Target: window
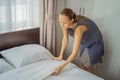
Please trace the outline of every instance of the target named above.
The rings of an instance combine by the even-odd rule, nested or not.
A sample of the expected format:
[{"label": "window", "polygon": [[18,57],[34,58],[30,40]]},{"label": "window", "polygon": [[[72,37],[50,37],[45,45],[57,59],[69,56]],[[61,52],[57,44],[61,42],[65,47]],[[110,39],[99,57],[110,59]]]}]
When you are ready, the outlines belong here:
[{"label": "window", "polygon": [[40,27],[40,15],[41,17],[40,10],[40,4],[41,6],[40,1],[42,0],[0,0],[0,33],[3,33],[13,31],[25,29],[31,28]]}]

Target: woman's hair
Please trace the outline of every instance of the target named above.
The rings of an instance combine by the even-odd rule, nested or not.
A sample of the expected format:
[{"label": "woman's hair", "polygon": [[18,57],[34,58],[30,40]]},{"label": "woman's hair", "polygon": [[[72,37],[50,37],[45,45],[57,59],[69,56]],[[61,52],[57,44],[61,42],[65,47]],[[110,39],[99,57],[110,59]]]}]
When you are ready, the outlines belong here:
[{"label": "woman's hair", "polygon": [[66,8],[62,10],[60,14],[63,15],[67,16],[71,21],[73,18],[75,23],[76,21],[85,19],[87,17],[85,17],[81,15],[77,15],[73,12],[74,11],[69,8]]}]

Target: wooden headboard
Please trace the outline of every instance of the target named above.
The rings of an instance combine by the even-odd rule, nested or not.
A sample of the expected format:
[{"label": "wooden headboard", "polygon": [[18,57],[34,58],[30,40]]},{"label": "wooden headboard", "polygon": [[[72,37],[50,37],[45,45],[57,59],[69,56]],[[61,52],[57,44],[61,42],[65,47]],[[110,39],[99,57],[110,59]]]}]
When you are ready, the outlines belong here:
[{"label": "wooden headboard", "polygon": [[[40,34],[39,30],[40,32],[40,28],[35,28],[33,29],[24,30],[12,32],[1,34],[0,35],[0,51],[10,48],[17,46],[23,45],[26,44],[39,44],[40,40],[39,37],[40,37],[39,33]],[[0,59],[2,57],[0,54]]]}]

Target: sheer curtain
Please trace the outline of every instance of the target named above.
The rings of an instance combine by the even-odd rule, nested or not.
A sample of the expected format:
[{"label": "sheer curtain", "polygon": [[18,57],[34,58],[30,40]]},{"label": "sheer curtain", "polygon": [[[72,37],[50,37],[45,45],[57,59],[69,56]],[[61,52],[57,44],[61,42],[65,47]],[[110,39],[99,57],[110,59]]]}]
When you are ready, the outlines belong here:
[{"label": "sheer curtain", "polygon": [[32,28],[36,27],[40,27],[40,15],[41,17],[40,11],[40,7],[41,3],[39,2],[42,0],[0,0],[0,33],[8,32],[13,31],[24,29]]}]

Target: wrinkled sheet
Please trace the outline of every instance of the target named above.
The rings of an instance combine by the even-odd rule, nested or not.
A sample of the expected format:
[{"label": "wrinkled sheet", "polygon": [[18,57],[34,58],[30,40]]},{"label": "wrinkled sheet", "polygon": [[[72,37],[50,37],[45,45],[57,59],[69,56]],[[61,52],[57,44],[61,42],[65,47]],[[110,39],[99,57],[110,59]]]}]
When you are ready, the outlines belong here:
[{"label": "wrinkled sheet", "polygon": [[71,63],[66,66],[66,67],[62,69],[62,71],[56,76],[51,75],[54,71],[56,67],[64,62],[64,60],[62,61],[49,60],[45,60],[41,61],[27,65],[23,67],[17,68],[13,70],[6,72],[2,74],[0,74],[0,80],[105,80],[97,76],[83,70],[79,68],[75,65]]}]

